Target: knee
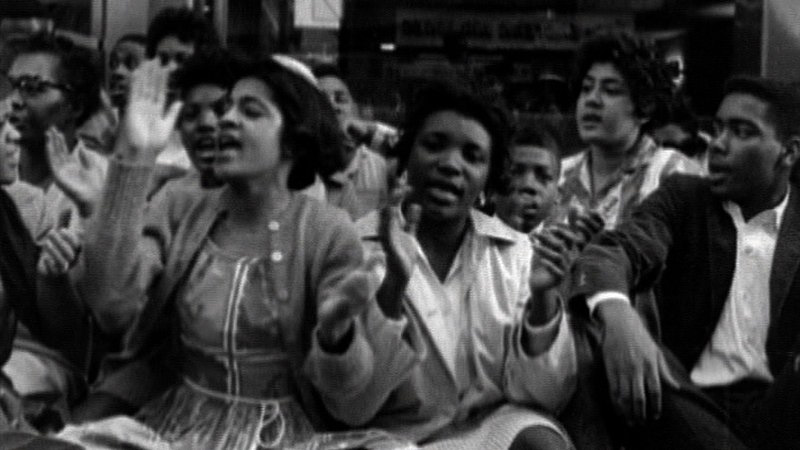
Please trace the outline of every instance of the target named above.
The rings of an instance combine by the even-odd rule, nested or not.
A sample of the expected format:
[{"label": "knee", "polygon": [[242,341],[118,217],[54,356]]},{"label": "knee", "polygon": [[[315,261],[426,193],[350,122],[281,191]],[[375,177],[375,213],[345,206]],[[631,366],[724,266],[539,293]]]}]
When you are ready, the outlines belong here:
[{"label": "knee", "polygon": [[526,428],[519,432],[510,445],[509,450],[567,450],[572,448],[566,438],[559,432],[549,427],[539,425]]}]

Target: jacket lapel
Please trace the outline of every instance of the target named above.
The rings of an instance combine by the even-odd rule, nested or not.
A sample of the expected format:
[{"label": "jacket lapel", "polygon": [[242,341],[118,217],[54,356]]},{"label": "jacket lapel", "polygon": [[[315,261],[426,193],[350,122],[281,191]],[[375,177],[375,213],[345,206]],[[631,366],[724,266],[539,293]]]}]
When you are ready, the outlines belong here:
[{"label": "jacket lapel", "polygon": [[708,219],[709,253],[708,257],[710,262],[711,303],[710,305],[715,324],[718,320],[724,305],[728,298],[735,268],[736,250],[736,231],[732,220],[719,201],[712,197],[709,201],[705,202],[708,206],[707,215]]},{"label": "jacket lapel", "polygon": [[770,279],[771,315],[771,324],[779,316],[800,263],[800,198],[796,189],[792,189],[789,200],[780,228],[774,254]]}]

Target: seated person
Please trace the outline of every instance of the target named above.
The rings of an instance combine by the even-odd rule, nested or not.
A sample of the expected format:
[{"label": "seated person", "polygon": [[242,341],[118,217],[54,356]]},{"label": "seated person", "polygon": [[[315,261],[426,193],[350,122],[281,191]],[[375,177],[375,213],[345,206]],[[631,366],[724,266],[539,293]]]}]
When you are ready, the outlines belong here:
[{"label": "seated person", "polygon": [[[123,352],[104,362],[102,376],[114,377],[114,369],[136,360],[152,366],[144,379],[127,385],[126,399],[138,410],[136,420],[152,429],[161,443],[186,448],[281,448],[336,441],[337,436],[316,434],[333,426],[326,406],[332,403],[360,398],[377,365],[399,373],[374,352],[368,341],[379,341],[388,323],[371,300],[378,285],[362,268],[363,255],[355,229],[343,212],[295,191],[313,182],[318,153],[329,137],[341,136],[333,111],[322,94],[299,76],[269,58],[239,72],[219,122],[218,151],[212,166],[214,176],[225,183],[221,188],[191,191],[169,190],[148,205],[144,187],[151,177],[157,153],[166,145],[180,111],[180,103],[165,109],[168,72],[155,61],[146,62],[134,74],[129,105],[106,185],[84,245],[82,291],[100,327],[109,335],[124,335]],[[74,184],[72,191],[80,191],[80,180],[60,179]],[[374,402],[386,397],[379,387]],[[365,408],[376,408],[373,403],[363,402]],[[395,364],[406,364],[410,354]]]},{"label": "seated person", "polygon": [[[55,148],[60,158],[72,161],[81,169],[81,177],[100,185],[105,176],[107,161],[104,157],[86,148],[76,135],[77,128],[96,111],[100,103],[100,77],[88,51],[60,38],[36,36],[21,47],[12,62],[8,73],[13,89],[9,96],[11,111],[8,119],[20,133],[19,180],[6,188],[13,195],[34,189],[40,191],[44,200],[44,212],[35,210],[40,203],[26,200],[20,206],[21,215],[39,221],[43,213],[56,226],[41,238],[41,229],[34,230],[38,242],[47,247],[68,241],[75,241],[83,228],[83,219],[92,212],[81,207],[54,181],[53,170]],[[22,394],[58,399],[70,404],[79,399],[85,390],[88,375],[90,343],[79,327],[68,334],[70,338],[55,342],[57,347],[42,346],[23,326],[18,332],[13,355],[3,369]],[[67,304],[76,301],[74,290],[67,286],[56,292],[52,301]],[[57,274],[69,268],[45,264],[41,267],[45,273]]]},{"label": "seated person", "polygon": [[576,62],[576,80],[579,84],[575,112],[580,138],[586,145],[586,149],[563,160],[559,185],[562,210],[576,204],[597,211],[602,217],[607,229],[612,229],[621,221],[630,216],[632,209],[657,188],[664,178],[673,173],[700,173],[700,168],[688,157],[675,150],[660,148],[646,132],[648,123],[655,111],[663,106],[664,99],[672,96],[673,85],[670,72],[652,48],[630,35],[603,35],[592,38],[581,45]]},{"label": "seated person", "polygon": [[[573,293],[576,309],[594,318],[603,330],[598,356],[608,380],[608,394],[622,424],[631,425],[625,434],[631,448],[796,448],[800,439],[800,310],[800,192],[788,179],[800,152],[800,93],[785,84],[761,78],[739,78],[728,81],[716,117],[716,134],[710,145],[708,178],[682,175],[670,178],[615,230],[603,233],[588,246],[576,263]],[[647,326],[638,312],[644,306],[631,294],[655,284],[657,320]]]},{"label": "seated person", "polygon": [[[507,157],[506,116],[483,97],[448,86],[434,85],[419,95],[420,103],[411,109],[397,151],[406,170],[409,192],[405,202],[368,215],[358,222],[368,254],[386,255],[385,276],[377,297],[384,314],[405,330],[401,341],[372,342],[377,353],[394,354],[408,345],[418,350],[418,360],[400,372],[387,373],[385,367],[375,366],[375,380],[393,379],[393,390],[379,402],[380,409],[359,408],[359,420],[348,424],[383,428],[431,448],[501,449],[512,448],[570,448],[570,441],[552,417],[572,394],[576,365],[572,338],[560,301],[549,288],[556,285],[564,269],[562,252],[575,238],[559,232],[545,233],[535,248],[527,236],[472,208],[479,194],[499,182]],[[341,403],[335,411],[352,409],[352,405]]]},{"label": "seated person", "polygon": [[[49,278],[39,276],[36,269],[40,250],[32,234],[30,223],[26,221],[17,205],[21,199],[29,202],[28,209],[44,207],[44,193],[32,187],[27,190],[10,192],[0,188],[0,245],[3,249],[0,255],[0,364],[7,364],[12,354],[12,343],[16,336],[18,319],[23,324],[31,337],[44,346],[54,346],[59,349],[61,345],[75,343],[75,336],[84,337],[86,318],[82,304],[69,301],[75,297],[60,298],[49,295],[67,286],[69,280],[62,276]],[[16,388],[17,382],[2,373],[0,377],[0,433],[11,430],[24,431],[34,431],[32,426],[45,425],[37,422],[29,423],[30,413]],[[0,135],[0,185],[6,187],[13,183],[23,186],[17,179],[17,167],[20,148],[17,133],[5,122]],[[65,416],[55,422],[66,420]],[[5,436],[0,438],[6,444]]]},{"label": "seated person", "polygon": [[541,128],[530,125],[523,127],[513,135],[511,143],[508,168],[497,193],[493,195],[493,204],[496,215],[508,225],[516,230],[526,234],[543,229],[547,223],[557,223],[558,179],[560,172],[560,159],[555,139]]}]

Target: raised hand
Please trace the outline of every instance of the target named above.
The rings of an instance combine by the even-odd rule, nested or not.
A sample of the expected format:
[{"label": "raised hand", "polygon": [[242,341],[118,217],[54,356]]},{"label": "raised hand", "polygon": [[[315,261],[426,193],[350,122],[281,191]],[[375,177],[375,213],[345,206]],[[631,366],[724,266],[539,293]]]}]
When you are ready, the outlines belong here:
[{"label": "raised hand", "polygon": [[37,267],[37,271],[40,275],[47,276],[56,276],[64,274],[73,266],[77,259],[81,247],[82,237],[79,232],[66,228],[58,228],[50,231],[45,237],[42,247],[42,252],[39,259]]},{"label": "raised hand", "polygon": [[[385,253],[386,275],[377,296],[378,303],[385,315],[394,318],[398,318],[402,312],[401,303],[406,285],[410,277],[414,262],[414,240],[421,215],[421,206],[415,203],[405,204],[404,214],[402,210],[405,200],[410,196],[411,188],[401,178],[394,176],[390,181],[390,203],[380,211],[380,218],[379,231],[382,247]],[[389,174],[395,174],[394,170]]]},{"label": "raised hand", "polygon": [[157,60],[151,60],[140,65],[132,75],[130,95],[122,125],[116,152],[124,159],[135,162],[152,164],[158,155],[167,145],[183,103],[177,101],[166,107],[170,69],[161,66]]},{"label": "raised hand", "polygon": [[609,301],[598,306],[597,313],[604,326],[604,334],[602,342],[602,349],[611,398],[616,410],[631,425],[644,423],[647,419],[657,419],[661,412],[661,404],[662,382],[676,389],[680,385],[671,372],[661,351],[647,330],[635,310],[627,302]]},{"label": "raised hand", "polygon": [[71,152],[62,133],[52,126],[46,133],[46,144],[47,160],[56,184],[78,207],[81,216],[86,217],[92,213],[98,203],[104,184],[104,178],[103,174],[84,153],[78,154]]},{"label": "raised hand", "polygon": [[318,310],[318,327],[317,336],[323,348],[329,349],[338,347],[351,328],[354,320],[366,308],[378,289],[385,265],[384,257],[380,254],[374,254],[369,259],[363,269],[349,273],[339,286],[338,292],[330,298],[320,304]]}]

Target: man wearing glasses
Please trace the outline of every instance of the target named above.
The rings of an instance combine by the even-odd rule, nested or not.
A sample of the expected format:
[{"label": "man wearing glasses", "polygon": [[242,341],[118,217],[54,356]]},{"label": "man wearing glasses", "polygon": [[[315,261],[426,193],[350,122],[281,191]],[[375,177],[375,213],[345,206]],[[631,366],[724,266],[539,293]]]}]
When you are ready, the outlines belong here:
[{"label": "man wearing glasses", "polygon": [[[23,45],[14,58],[6,75],[12,89],[6,100],[11,111],[2,118],[16,129],[14,144],[20,147],[19,180],[6,188],[19,207],[21,215],[41,247],[54,247],[68,251],[77,251],[83,219],[92,212],[75,204],[54,181],[51,156],[54,145],[62,149],[62,158],[74,160],[75,174],[101,185],[106,173],[108,163],[104,157],[86,148],[78,138],[76,131],[100,106],[100,75],[88,51],[62,39],[36,35]],[[47,327],[48,336],[33,336],[25,329],[19,327],[10,361],[2,368],[20,393],[29,397],[55,399],[65,406],[78,398],[85,387],[85,372],[88,362],[88,334],[86,316],[76,309],[64,310],[63,322]],[[38,300],[53,305],[79,304],[70,283],[66,282],[59,290],[50,292],[43,288],[37,293]],[[44,258],[39,261],[39,275],[53,279],[68,272],[69,266],[56,266],[53,261],[43,262]],[[23,199],[35,191],[44,198],[43,208],[33,211],[34,204]],[[51,343],[51,347],[44,346],[41,342]]]}]

